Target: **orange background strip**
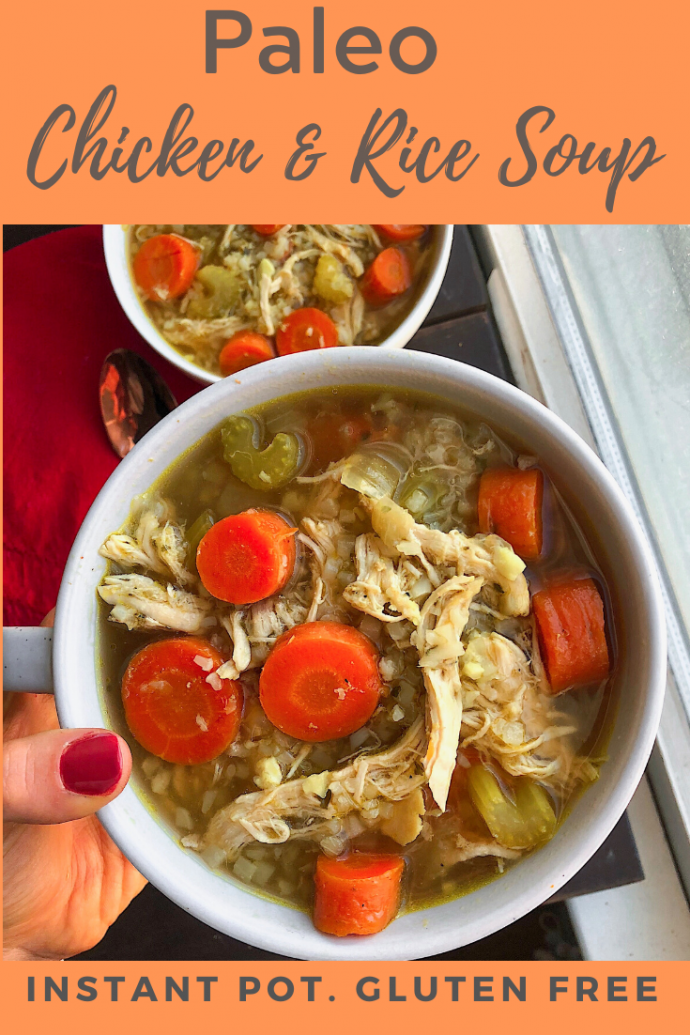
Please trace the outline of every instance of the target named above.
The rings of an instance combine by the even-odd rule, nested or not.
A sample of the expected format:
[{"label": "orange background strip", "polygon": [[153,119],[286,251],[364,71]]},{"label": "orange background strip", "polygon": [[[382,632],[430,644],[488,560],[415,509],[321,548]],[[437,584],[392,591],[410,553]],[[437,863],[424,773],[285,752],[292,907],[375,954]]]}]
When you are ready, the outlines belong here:
[{"label": "orange background strip", "polygon": [[[662,0],[651,6],[635,0],[582,0],[577,4],[554,4],[552,0],[493,0],[492,4],[420,3],[415,0],[325,2],[325,72],[314,74],[312,54],[312,1],[236,0],[232,3],[252,19],[253,35],[241,49],[219,51],[217,74],[204,72],[205,2],[120,0],[115,4],[39,1],[11,5],[4,13],[5,60],[2,135],[5,146],[0,178],[7,222],[219,221],[231,213],[248,222],[297,217],[305,221],[496,222],[690,222],[690,142],[685,115],[690,5]],[[43,179],[72,157],[79,127],[97,94],[110,83],[117,87],[117,100],[103,131],[108,159],[126,125],[122,161],[137,138],[150,136],[153,150],[141,158],[140,169],[155,158],[175,108],[187,102],[196,112],[188,131],[200,141],[191,162],[209,140],[253,139],[262,160],[250,175],[226,167],[212,182],[203,182],[195,171],[185,177],[151,175],[139,184],[111,171],[99,182],[88,175],[88,162],[75,174],[68,169],[54,187],[40,191],[27,180],[27,158],[40,127],[56,105],[71,104],[76,115],[73,129],[49,134],[38,168]],[[357,185],[349,178],[359,142],[376,107],[386,115],[401,106],[418,131],[411,152],[432,135],[441,142],[434,166],[458,139],[468,139],[479,158],[464,179],[452,183],[443,173],[426,184],[400,170],[398,162],[406,137],[376,164],[384,177],[403,193],[386,199],[365,172]],[[623,178],[611,214],[604,205],[611,173],[578,174],[575,162],[559,176],[547,176],[542,165],[546,152],[567,132],[577,139],[577,152],[593,141],[592,158],[608,147],[615,158],[626,136],[634,149],[650,134],[665,157],[634,182]],[[428,71],[412,76],[394,68],[387,47],[396,30],[418,24],[432,33],[439,47],[436,61]],[[366,25],[379,35],[383,47],[378,70],[366,75],[349,74],[336,62],[335,43],[344,29]],[[544,134],[536,132],[543,116],[532,121],[530,133],[539,167],[531,181],[520,188],[500,185],[497,170],[511,156],[510,177],[525,171],[525,160],[514,131],[519,115],[534,105],[550,106],[556,117]],[[264,46],[286,43],[284,37],[263,38],[263,27],[287,25],[300,33],[301,72],[270,75],[260,70],[258,56]],[[283,173],[300,128],[315,121],[323,130],[316,150],[326,152],[311,176],[299,182],[288,182]],[[408,62],[420,60],[422,44],[409,39],[401,53]],[[218,34],[235,35],[232,22]]]},{"label": "orange background strip", "polygon": [[[648,1031],[651,1025],[681,1027],[689,965],[680,963],[458,963],[361,964],[357,963],[137,963],[3,964],[0,973],[4,1012],[9,1024],[28,1021],[33,1030],[46,1025],[58,1033],[77,1023],[96,1025],[101,1035],[122,1031],[151,1030],[151,1025],[164,1024],[171,1035],[188,1031],[193,1014],[193,1025],[252,1026],[261,1032],[276,1022],[286,1034],[305,1030],[313,1024],[334,1033],[394,1024],[401,1035],[423,1032],[425,1026],[453,1025],[452,1030],[460,1028],[533,1032],[541,1025],[557,1026],[559,1033],[608,1032],[619,1023],[627,1032]],[[272,978],[289,977],[295,988],[292,998],[281,1003],[268,997],[267,987]],[[576,977],[598,980],[597,1002],[576,1000]],[[59,987],[66,976],[68,1002],[60,1002],[54,992],[50,1003],[44,1001],[44,979],[49,975]],[[181,988],[186,974],[189,986],[188,1004],[174,996],[166,1003],[166,977],[172,977]],[[504,977],[519,988],[521,976],[526,980],[527,1000],[519,1003],[512,993],[508,1002],[503,1001]],[[377,1002],[365,1002],[356,995],[357,982],[364,978],[378,978],[378,984],[369,981],[365,986],[367,995],[378,987],[382,995]],[[79,979],[88,975],[98,994],[90,1003],[77,1000]],[[421,993],[428,996],[431,976],[437,977],[438,995],[432,1002],[421,1002],[414,997],[415,977],[420,979]],[[260,991],[240,1002],[241,977],[259,978]],[[144,994],[136,1003],[130,1000],[144,974],[158,1000],[155,1004]],[[628,1001],[607,1002],[607,979],[616,979],[615,995],[627,994],[617,983],[626,978]],[[550,1003],[549,992],[551,978],[568,979],[568,991]],[[636,1002],[637,977],[646,980],[647,995],[656,995],[656,1001]],[[117,1005],[111,1001],[111,986],[105,976],[120,976]],[[208,986],[211,1000],[204,1002],[204,982],[196,980],[202,976],[218,978]],[[28,976],[35,978],[35,1002],[27,1002]],[[475,1001],[475,980],[481,980],[480,995],[493,995],[493,1000]],[[323,978],[313,986],[313,1002],[309,1002],[307,975]],[[467,979],[457,984],[457,1002],[452,1001],[453,983],[444,979],[453,976]],[[392,978],[397,996],[407,996],[407,1000],[391,1002],[389,995]],[[276,982],[276,994],[286,995],[286,985]]]},{"label": "orange background strip", "polygon": [[[684,1026],[687,963],[533,963],[466,962],[444,963],[247,963],[190,962],[158,963],[132,962],[48,964],[5,963],[0,974],[5,1019],[9,1025],[28,1022],[31,1030],[49,1030],[58,1033],[97,1025],[101,1035],[123,1031],[152,1031],[152,1025],[164,1025],[169,1035],[188,1032],[190,1023],[210,1031],[216,1026],[262,1031],[275,1024],[287,1035],[312,1028],[335,1033],[394,1027],[402,1035],[415,1035],[433,1025],[436,1030],[509,1030],[516,1034],[555,1029],[562,1035],[579,1035],[585,1029],[593,1035],[620,1029],[630,1033],[647,1032],[652,1025],[680,1031]],[[291,1000],[275,1002],[266,994],[269,981],[282,977],[290,978],[295,989]],[[68,1002],[44,1002],[44,981],[47,974],[59,986],[63,977],[68,977]],[[599,1002],[576,1001],[576,977],[597,978]],[[189,1002],[165,1001],[166,976],[172,977],[181,988],[185,974],[189,979]],[[504,976],[519,988],[521,976],[526,979],[526,1002],[502,1001]],[[606,1002],[607,980],[626,978],[628,1001]],[[78,979],[90,975],[99,996],[89,1003],[76,1000]],[[357,982],[364,977],[378,977],[378,985],[368,982],[366,992],[380,988],[380,1000],[366,1003],[356,996]],[[656,1001],[636,1002],[637,977],[654,981]],[[261,990],[241,1003],[239,992],[242,975],[260,979]],[[159,1000],[155,1003],[146,997],[130,1002],[141,976],[145,974]],[[414,998],[414,978],[420,978],[422,994],[429,994],[431,975],[437,978],[437,997],[426,1003]],[[567,978],[569,990],[550,1003],[550,977]],[[122,976],[117,1004],[110,1001],[111,987],[104,976]],[[485,995],[493,993],[494,1001],[474,1001],[475,978],[481,978]],[[203,983],[195,979],[200,976],[218,977],[210,987],[210,1001],[203,1002]],[[314,986],[314,1002],[308,1002],[308,984],[300,978],[319,975],[323,980]],[[444,980],[448,976],[465,977],[465,982],[457,984],[458,1002],[452,1002],[453,984]],[[397,995],[407,995],[406,1001],[389,1002],[390,979],[394,978]],[[27,1002],[28,976],[35,977],[36,1001]],[[278,982],[276,992],[284,995],[286,986]]]}]

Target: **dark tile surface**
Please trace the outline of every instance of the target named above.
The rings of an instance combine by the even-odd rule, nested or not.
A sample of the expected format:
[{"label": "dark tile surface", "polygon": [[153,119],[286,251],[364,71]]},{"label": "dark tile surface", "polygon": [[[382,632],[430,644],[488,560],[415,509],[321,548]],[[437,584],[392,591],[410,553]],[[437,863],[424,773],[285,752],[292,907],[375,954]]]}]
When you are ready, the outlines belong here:
[{"label": "dark tile surface", "polygon": [[[528,960],[533,959],[579,959],[579,952],[562,899],[638,881],[644,877],[628,821],[625,815],[602,847],[581,871],[548,903],[489,938],[434,959]],[[409,347],[424,352],[435,353],[476,366],[512,382],[513,377],[489,308],[485,283],[467,227],[456,227],[451,261],[441,292],[427,320]],[[95,948],[77,959],[182,960],[277,960],[285,958],[245,945],[217,932],[180,909],[149,885],[124,913]],[[32,238],[62,228],[55,226],[11,226],[3,228],[5,250]]]},{"label": "dark tile surface", "polygon": [[487,309],[486,310],[458,317],[447,322],[422,327],[406,348],[441,355],[482,369],[512,383],[514,379],[491,314]]},{"label": "dark tile surface", "polygon": [[613,888],[638,882],[644,879],[644,873],[627,815],[625,813],[610,835],[584,867],[551,898],[549,902],[557,902],[580,895]]},{"label": "dark tile surface", "polygon": [[438,296],[426,320],[425,325],[446,321],[462,314],[488,306],[488,299],[486,285],[467,226],[458,225],[454,227],[453,242],[448,269]]}]

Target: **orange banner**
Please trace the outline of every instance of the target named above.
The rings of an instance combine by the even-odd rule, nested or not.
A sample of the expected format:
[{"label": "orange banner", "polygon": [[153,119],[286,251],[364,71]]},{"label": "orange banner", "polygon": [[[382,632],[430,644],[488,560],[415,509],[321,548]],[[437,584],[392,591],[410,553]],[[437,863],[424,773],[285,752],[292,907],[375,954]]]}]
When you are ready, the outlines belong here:
[{"label": "orange banner", "polygon": [[122,0],[115,6],[75,0],[64,6],[42,1],[14,5],[5,14],[3,137],[5,148],[0,183],[15,222],[166,222],[175,213],[189,222],[216,222],[232,198],[232,210],[248,222],[297,212],[303,221],[381,221],[388,216],[406,222],[690,222],[687,186],[690,143],[679,108],[686,93],[688,6],[663,0],[655,5],[584,0],[574,8],[542,0],[496,0],[491,5],[350,0],[350,4],[241,0],[236,11],[210,11],[198,0],[170,0],[164,5]]},{"label": "orange banner", "polygon": [[561,1035],[606,1032],[621,1024],[628,1032],[647,1031],[650,1026],[684,1027],[686,963],[496,963],[261,963],[249,962],[134,963],[130,962],[49,964],[6,963],[0,975],[6,1021],[59,1032],[83,1025],[97,1025],[101,1035],[120,1032],[124,1023],[132,1033],[163,1023],[170,1035],[187,1032],[190,1024],[233,1026],[240,1020],[261,1030],[274,1023],[287,1035],[315,1024],[335,1033],[394,1025],[401,1035],[416,1035],[431,1025],[498,1030],[504,1026],[517,1034],[532,1032],[541,1025],[555,1025]]}]

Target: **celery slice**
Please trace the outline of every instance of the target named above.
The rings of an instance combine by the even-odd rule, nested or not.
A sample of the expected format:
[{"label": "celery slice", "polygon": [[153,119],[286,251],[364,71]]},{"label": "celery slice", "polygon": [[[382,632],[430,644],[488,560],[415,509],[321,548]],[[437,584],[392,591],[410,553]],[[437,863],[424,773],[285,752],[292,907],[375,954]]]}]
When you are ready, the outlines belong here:
[{"label": "celery slice", "polygon": [[224,458],[230,465],[235,476],[251,488],[263,491],[269,491],[283,486],[295,476],[299,469],[302,458],[302,449],[298,436],[293,433],[278,433],[262,451],[255,443],[256,425],[249,417],[235,416],[227,419],[221,430]]},{"label": "celery slice", "polygon": [[493,837],[504,847],[515,849],[524,848],[527,834],[523,818],[516,805],[507,799],[493,773],[482,765],[471,766],[468,772],[468,785],[472,801],[486,823]]},{"label": "celery slice", "polygon": [[517,807],[522,815],[528,837],[528,842],[530,846],[538,844],[553,837],[556,827],[556,818],[548,795],[544,788],[527,778],[523,778],[517,782],[515,793]]},{"label": "celery slice", "polygon": [[472,802],[485,821],[493,837],[503,846],[512,849],[524,849],[531,848],[551,838],[556,830],[556,818],[548,796],[544,789],[527,778],[521,778],[515,781],[515,803],[506,797],[493,773],[483,765],[475,765],[468,772],[468,785]]},{"label": "celery slice", "polygon": [[195,566],[196,560],[196,551],[201,540],[214,524],[214,517],[212,511],[207,509],[198,516],[186,532],[186,538],[188,545],[188,563]]}]

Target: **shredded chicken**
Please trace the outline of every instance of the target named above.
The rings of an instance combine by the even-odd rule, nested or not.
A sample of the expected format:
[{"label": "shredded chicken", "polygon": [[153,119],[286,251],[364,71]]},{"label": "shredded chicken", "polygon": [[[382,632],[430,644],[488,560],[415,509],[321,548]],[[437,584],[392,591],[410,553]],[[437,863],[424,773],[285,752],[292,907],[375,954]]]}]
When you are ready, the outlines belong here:
[{"label": "shredded chicken", "polygon": [[214,816],[204,837],[203,846],[216,845],[223,849],[230,860],[234,859],[245,845],[254,840],[267,844],[282,843],[290,839],[319,841],[342,830],[344,818],[355,812],[366,823],[368,814],[377,813],[372,825],[377,825],[379,802],[401,802],[427,782],[420,763],[425,746],[425,735],[422,720],[418,719],[405,735],[390,748],[377,754],[363,754],[341,769],[295,780],[288,780],[273,790],[242,795]]},{"label": "shredded chicken", "polygon": [[502,590],[501,610],[504,615],[527,615],[530,609],[529,590],[523,574],[524,564],[505,541],[495,535],[479,535],[469,537],[454,529],[445,533],[415,522],[408,512],[388,498],[381,498],[371,508],[372,527],[386,545],[409,557],[417,557],[429,564],[455,567],[457,574],[480,575],[486,583],[496,583]]},{"label": "shredded chicken", "polygon": [[241,673],[250,667],[252,659],[251,645],[243,623],[244,611],[236,608],[231,614],[221,616],[220,623],[229,635],[233,645],[232,659],[224,663],[217,671],[222,678],[237,679]]},{"label": "shredded chicken", "polygon": [[357,537],[355,548],[357,579],[346,588],[343,594],[346,601],[359,610],[387,623],[400,621],[405,618],[417,624],[420,618],[420,607],[410,598],[410,590],[423,573],[415,571],[416,578],[411,575],[410,566],[400,562],[395,565],[393,551],[388,550],[377,536],[367,533]]},{"label": "shredded chicken", "polygon": [[576,727],[562,721],[551,694],[540,689],[536,678],[523,651],[515,643],[496,632],[474,634],[467,643],[462,676],[464,710],[462,726],[463,745],[472,743],[497,758],[505,770],[515,776],[529,776],[536,780],[555,779],[559,782],[565,781],[574,762],[574,752],[567,739]]},{"label": "shredded chicken", "polygon": [[291,597],[272,597],[245,608],[240,608],[219,616],[220,623],[232,641],[233,647],[232,660],[223,665],[222,676],[235,679],[246,670],[260,667],[264,662],[273,644],[282,633],[307,620],[308,612],[306,605]]},{"label": "shredded chicken", "polygon": [[506,860],[513,860],[519,858],[521,854],[520,850],[510,849],[501,845],[494,839],[468,839],[461,834],[457,834],[455,848],[445,854],[446,865],[452,865],[470,860],[474,858],[490,856]]},{"label": "shredded chicken", "polygon": [[182,529],[175,521],[174,509],[169,501],[143,495],[134,501],[128,525],[134,530],[130,533],[112,533],[98,551],[102,556],[123,566],[136,568],[173,578],[177,584],[184,587],[196,583],[196,578],[187,568],[187,543]]},{"label": "shredded chicken", "polygon": [[[487,580],[498,584],[503,592],[502,605],[509,614],[523,614],[529,612],[529,594],[521,563],[507,544],[497,536],[468,537],[454,530],[446,534],[416,523],[409,513],[386,497],[372,505],[362,496],[363,505],[371,507],[372,523],[376,533],[359,535],[356,546],[357,579],[344,590],[344,598],[354,607],[387,623],[409,620],[417,629],[410,641],[418,648],[427,694],[427,723],[429,746],[425,764],[430,788],[439,807],[445,810],[460,734],[462,711],[462,697],[458,661],[464,651],[462,637],[469,618],[469,608]],[[411,596],[416,584],[426,575],[428,588],[422,608]],[[458,573],[444,578],[441,569],[454,569]],[[413,565],[414,559],[422,563],[419,569]]]},{"label": "shredded chicken", "polygon": [[471,601],[481,588],[482,580],[475,577],[454,576],[428,597],[422,609],[419,626],[412,639],[419,652],[427,695],[427,727],[429,739],[425,767],[430,789],[440,809],[445,810],[451,780],[455,766],[462,718],[462,689],[457,660],[464,651],[461,637],[468,620]]},{"label": "shredded chicken", "polygon": [[217,620],[212,614],[212,602],[169,584],[164,586],[149,577],[137,574],[107,575],[97,590],[104,601],[113,606],[108,620],[126,625],[130,630],[144,630],[169,629],[187,633],[196,633],[214,626]]}]

